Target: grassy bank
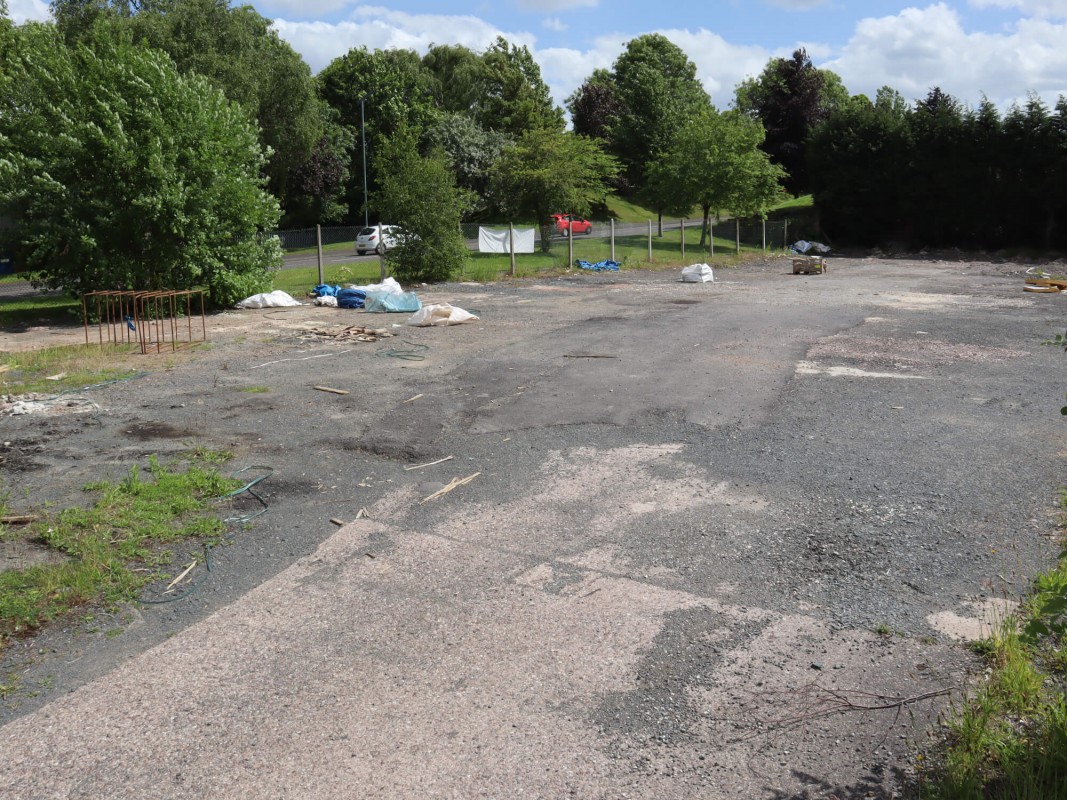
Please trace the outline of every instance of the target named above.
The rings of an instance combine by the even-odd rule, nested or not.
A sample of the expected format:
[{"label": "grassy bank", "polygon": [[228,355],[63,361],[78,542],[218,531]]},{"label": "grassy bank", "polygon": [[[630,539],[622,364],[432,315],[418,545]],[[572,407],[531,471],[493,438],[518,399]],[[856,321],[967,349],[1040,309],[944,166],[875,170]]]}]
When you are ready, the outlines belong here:
[{"label": "grassy bank", "polygon": [[1054,568],[1036,578],[1031,593],[1014,615],[1002,621],[992,636],[974,646],[988,665],[984,681],[951,709],[944,746],[919,761],[931,765],[922,771],[921,797],[931,800],[1054,800],[1067,797],[1067,641],[1067,553],[1063,554]]}]

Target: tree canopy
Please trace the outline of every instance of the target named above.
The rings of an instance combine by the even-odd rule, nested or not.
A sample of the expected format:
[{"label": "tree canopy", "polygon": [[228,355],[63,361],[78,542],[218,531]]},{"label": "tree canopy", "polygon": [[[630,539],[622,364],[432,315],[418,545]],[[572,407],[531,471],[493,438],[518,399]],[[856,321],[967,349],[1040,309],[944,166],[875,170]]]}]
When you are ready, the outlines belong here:
[{"label": "tree canopy", "polygon": [[649,167],[649,182],[654,191],[661,192],[670,210],[682,214],[695,205],[701,206],[703,217],[701,247],[705,244],[710,212],[725,209],[743,215],[761,215],[782,193],[780,182],[784,177],[784,170],[771,162],[761,149],[764,133],[760,124],[736,112],[719,113],[710,107],[685,124],[672,143]]},{"label": "tree canopy", "polygon": [[604,153],[596,141],[573,133],[542,128],[528,131],[503,151],[491,173],[490,190],[497,206],[514,217],[534,218],[542,228],[542,248],[547,251],[550,245],[549,218],[552,213],[564,211],[587,216],[595,204],[602,203],[608,192],[607,182],[616,174],[618,167],[614,159]]},{"label": "tree canopy", "polygon": [[696,76],[696,67],[681,49],[662,34],[647,34],[630,41],[613,66],[615,90],[621,109],[616,120],[609,128],[609,150],[622,163],[629,186],[639,189],[644,183],[646,164],[670,146],[676,133],[687,121],[708,107],[710,100]]},{"label": "tree canopy", "polygon": [[456,187],[448,159],[442,150],[434,149],[427,156],[420,155],[416,135],[403,123],[393,135],[384,138],[377,153],[379,171],[382,176],[378,204],[384,219],[399,226],[398,245],[387,254],[394,274],[403,281],[446,281],[460,270],[467,257],[467,249],[460,230],[460,221],[467,199],[466,192]]},{"label": "tree canopy", "polygon": [[0,212],[16,221],[5,243],[44,285],[80,292],[105,288],[180,289],[206,285],[215,304],[227,304],[269,285],[269,271],[281,261],[277,241],[256,235],[277,225],[279,209],[259,173],[266,159],[248,115],[201,76],[181,76],[167,55],[118,39],[68,47],[52,25],[27,24],[18,28],[5,49],[1,74],[4,111],[0,116]]},{"label": "tree canopy", "polygon": [[804,47],[800,48],[789,59],[775,58],[770,60],[760,76],[742,82],[736,89],[735,105],[738,110],[762,122],[766,132],[764,148],[776,163],[784,167],[788,175],[786,186],[794,195],[809,191],[806,158],[806,142],[813,129],[835,109],[848,100],[848,95],[836,73],[815,68]]},{"label": "tree canopy", "polygon": [[[259,125],[261,143],[269,150],[269,159],[263,168],[271,190],[285,208],[310,208],[328,218],[335,214],[345,175],[331,183],[309,180],[303,170],[319,171],[325,150],[332,150],[331,159],[341,159],[350,140],[337,130],[337,122],[319,98],[309,66],[271,27],[271,21],[258,14],[251,5],[230,6],[230,0],[53,0],[51,7],[59,29],[70,43],[126,36],[168,54],[183,74],[200,74],[249,112]],[[325,194],[316,197],[300,196],[309,184]]]}]

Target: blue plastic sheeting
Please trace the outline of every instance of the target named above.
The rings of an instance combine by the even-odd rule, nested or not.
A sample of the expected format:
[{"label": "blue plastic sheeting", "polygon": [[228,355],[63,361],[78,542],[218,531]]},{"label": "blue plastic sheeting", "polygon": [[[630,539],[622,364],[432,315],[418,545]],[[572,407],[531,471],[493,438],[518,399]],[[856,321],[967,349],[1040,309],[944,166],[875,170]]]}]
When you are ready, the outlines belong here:
[{"label": "blue plastic sheeting", "polygon": [[363,308],[367,296],[364,291],[357,289],[339,289],[336,293],[338,308],[356,309]]},{"label": "blue plastic sheeting", "polygon": [[594,264],[583,260],[576,260],[576,264],[580,269],[595,271],[619,271],[622,263],[610,260],[601,261]]},{"label": "blue plastic sheeting", "polygon": [[421,309],[422,304],[413,292],[367,292],[365,302],[365,312],[385,312],[389,313],[402,312],[412,313]]},{"label": "blue plastic sheeting", "polygon": [[312,291],[316,297],[331,296],[336,296],[341,289],[341,285],[326,285],[316,285]]}]

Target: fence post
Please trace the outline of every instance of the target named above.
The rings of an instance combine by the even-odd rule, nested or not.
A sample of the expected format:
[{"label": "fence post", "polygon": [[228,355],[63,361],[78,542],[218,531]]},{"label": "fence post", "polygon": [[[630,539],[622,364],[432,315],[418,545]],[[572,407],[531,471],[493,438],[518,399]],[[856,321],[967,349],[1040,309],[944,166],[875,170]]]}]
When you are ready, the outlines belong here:
[{"label": "fence post", "polygon": [[680,219],[680,227],[681,249],[681,257],[683,261],[685,258],[685,218]]},{"label": "fence post", "polygon": [[613,262],[616,258],[615,245],[615,224],[614,219],[610,219],[610,241],[611,255],[610,257]]},{"label": "fence post", "polygon": [[321,236],[321,225],[316,223],[316,240],[317,252],[318,282],[320,286],[324,284],[323,256]]},{"label": "fence post", "polygon": [[384,282],[386,275],[386,260],[385,256],[386,248],[383,237],[383,228],[381,223],[379,221],[378,228],[378,246],[380,265],[380,282]]},{"label": "fence post", "polygon": [[515,243],[514,240],[514,230],[513,223],[509,222],[509,239],[510,261],[510,275],[515,277],[516,271]]},{"label": "fence post", "polygon": [[783,249],[788,250],[789,243],[788,242],[788,218],[785,219],[783,242]]},{"label": "fence post", "polygon": [[735,218],[735,230],[736,252],[739,256],[741,252],[740,237],[740,227],[739,218]]},{"label": "fence post", "polygon": [[648,224],[648,261],[650,264],[653,260],[652,247],[652,236],[653,224],[651,219],[649,219]]},{"label": "fence post", "polygon": [[714,259],[714,232],[713,234],[714,223],[709,215],[708,224],[709,250],[709,256]]},{"label": "fence post", "polygon": [[764,218],[761,222],[762,232],[762,250],[765,255],[767,251],[766,222],[766,221]]},{"label": "fence post", "polygon": [[573,242],[574,238],[573,219],[571,219],[567,232],[568,250],[568,270],[574,267],[574,261]]}]

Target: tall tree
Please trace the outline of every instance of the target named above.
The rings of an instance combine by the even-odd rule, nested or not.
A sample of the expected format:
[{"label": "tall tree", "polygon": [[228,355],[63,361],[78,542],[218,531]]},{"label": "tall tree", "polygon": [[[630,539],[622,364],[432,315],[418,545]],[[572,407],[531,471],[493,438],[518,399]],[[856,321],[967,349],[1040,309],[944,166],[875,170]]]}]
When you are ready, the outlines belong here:
[{"label": "tall tree", "polygon": [[490,190],[496,204],[504,213],[516,218],[534,219],[541,228],[542,250],[546,252],[550,249],[550,214],[563,211],[587,216],[595,205],[604,201],[608,191],[607,182],[616,174],[618,167],[614,159],[604,153],[596,141],[570,132],[541,128],[528,131],[504,151],[491,171]]},{"label": "tall tree", "polygon": [[441,112],[471,115],[475,111],[486,91],[486,80],[485,65],[481,55],[462,45],[433,45],[423,57],[422,64],[432,77],[432,93],[435,105]]},{"label": "tall tree", "polygon": [[7,242],[18,260],[37,273],[42,284],[78,293],[98,289],[182,289],[205,285],[216,304],[229,304],[269,285],[270,271],[281,262],[277,241],[256,235],[277,225],[278,204],[265,190],[260,174],[265,158],[248,115],[200,76],[181,76],[165,54],[116,39],[68,48],[52,25],[28,24],[21,27],[5,55],[0,87],[4,110],[0,115],[0,212],[17,222]]},{"label": "tall tree", "polygon": [[613,66],[614,82],[621,108],[618,118],[610,127],[610,150],[622,163],[627,183],[633,191],[644,185],[646,164],[670,146],[677,131],[691,118],[706,108],[710,101],[696,76],[696,67],[679,47],[662,34],[645,34],[630,41]]},{"label": "tall tree", "polygon": [[787,190],[796,195],[809,191],[809,183],[806,165],[806,142],[813,129],[836,108],[848,100],[848,95],[836,73],[815,68],[804,47],[800,48],[789,59],[775,58],[769,61],[760,76],[742,82],[736,89],[735,105],[738,110],[761,121],[766,131],[765,149],[776,163],[784,167],[789,176],[786,182]]},{"label": "tall tree", "polygon": [[[375,155],[383,140],[391,136],[403,126],[420,138],[429,127],[436,122],[438,114],[433,104],[433,79],[415,52],[408,50],[368,50],[363,47],[352,49],[332,62],[316,76],[321,96],[339,115],[342,121],[364,134],[368,153],[367,175],[371,190],[370,207],[371,216],[381,216],[374,199],[379,180],[379,165],[383,164]],[[362,145],[352,149],[349,170],[348,201],[354,216],[360,218],[364,199],[362,180],[364,169]]]},{"label": "tall tree", "polygon": [[612,74],[606,70],[598,69],[567,99],[567,106],[571,114],[573,130],[578,134],[601,139],[608,139],[611,128],[624,108],[619,98]]},{"label": "tall tree", "polygon": [[679,213],[698,204],[702,210],[703,223],[700,247],[705,246],[711,212],[726,209],[740,215],[762,215],[782,194],[780,182],[784,177],[784,170],[770,161],[766,153],[760,149],[764,135],[761,124],[736,112],[719,113],[710,107],[684,125],[670,146],[649,166],[649,183],[665,196]]},{"label": "tall tree", "polygon": [[[229,0],[52,0],[52,11],[68,42],[87,42],[98,36],[95,31],[103,25],[107,36],[133,35],[134,39],[168,53],[183,74],[199,73],[246,109],[259,124],[261,142],[272,153],[264,169],[271,189],[284,206],[313,205],[327,209],[337,203],[340,186],[320,184],[327,196],[318,198],[298,197],[290,182],[311,158],[320,158],[323,148],[343,147],[347,140],[334,129],[336,125],[319,99],[310,68],[251,5],[231,6]],[[342,158],[343,150],[332,155]]]},{"label": "tall tree", "polygon": [[506,146],[513,140],[503,133],[485,130],[467,115],[454,113],[445,115],[427,132],[426,141],[432,147],[438,147],[446,154],[455,173],[457,185],[471,192],[471,201],[466,217],[478,216],[486,211],[489,205],[487,194],[490,170]]},{"label": "tall tree", "polygon": [[484,128],[515,136],[534,129],[562,130],[564,125],[563,111],[553,103],[549,89],[542,79],[539,66],[526,46],[519,47],[506,41],[502,36],[482,55],[483,65],[484,94],[476,104],[475,119]]},{"label": "tall tree", "polygon": [[807,148],[810,185],[823,229],[834,240],[873,245],[897,235],[902,223],[901,195],[906,189],[908,165],[911,155],[908,127],[908,109],[899,105],[894,94],[879,92],[876,104],[857,98],[838,107],[813,133]]},{"label": "tall tree", "polygon": [[443,151],[437,148],[425,156],[419,154],[417,136],[404,123],[391,136],[383,137],[375,157],[381,178],[379,205],[384,216],[400,227],[397,246],[387,255],[395,275],[405,282],[448,280],[460,270],[468,254],[460,229],[460,221],[467,199],[464,191],[456,187],[450,165]]}]

